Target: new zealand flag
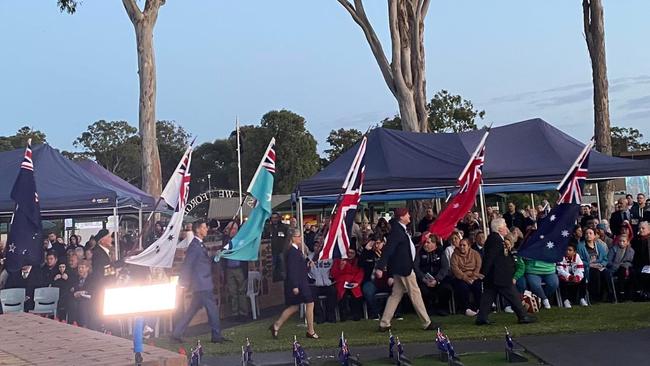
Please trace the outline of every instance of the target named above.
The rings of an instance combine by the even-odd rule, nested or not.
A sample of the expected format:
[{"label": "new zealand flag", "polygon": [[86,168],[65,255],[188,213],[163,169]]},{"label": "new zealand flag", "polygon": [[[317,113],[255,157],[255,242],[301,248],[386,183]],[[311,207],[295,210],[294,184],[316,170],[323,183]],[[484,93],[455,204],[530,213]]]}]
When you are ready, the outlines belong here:
[{"label": "new zealand flag", "polygon": [[582,193],[588,172],[589,154],[594,144],[593,139],[582,151],[573,165],[558,187],[560,194],[558,205],[551,210],[538,224],[538,229],[518,250],[518,256],[552,263],[560,262],[565,254],[572,230],[578,216],[582,197]]},{"label": "new zealand flag", "polygon": [[34,176],[34,166],[32,158],[31,139],[29,139],[19,173],[12,190],[11,197],[15,203],[15,207],[6,248],[6,268],[8,272],[16,272],[24,265],[38,266],[42,261],[42,250],[41,235],[42,229],[40,209]]}]

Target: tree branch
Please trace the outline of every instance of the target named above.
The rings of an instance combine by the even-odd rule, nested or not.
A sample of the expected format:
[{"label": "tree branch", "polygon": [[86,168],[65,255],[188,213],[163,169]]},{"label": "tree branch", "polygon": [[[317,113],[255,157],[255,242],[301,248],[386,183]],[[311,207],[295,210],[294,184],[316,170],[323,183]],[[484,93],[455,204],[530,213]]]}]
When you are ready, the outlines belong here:
[{"label": "tree branch", "polygon": [[130,19],[134,25],[142,20],[144,17],[143,13],[140,10],[136,2],[136,0],[122,0],[123,4],[128,15]]},{"label": "tree branch", "polygon": [[392,49],[392,58],[391,67],[395,88],[398,94],[408,95],[408,90],[401,72],[401,44],[398,21],[398,7],[397,0],[389,0],[388,4],[389,6],[389,21]]},{"label": "tree branch", "polygon": [[583,27],[588,49],[591,50],[592,46],[591,28],[590,11],[590,0],[582,0],[583,14]]},{"label": "tree branch", "polygon": [[145,17],[146,18],[154,24],[156,23],[158,12],[161,6],[165,4],[165,0],[146,0],[145,7],[143,12]]},{"label": "tree branch", "polygon": [[391,72],[391,68],[383,49],[381,43],[365,13],[362,0],[354,0],[355,5],[354,6],[347,0],[337,0],[350,14],[353,20],[359,25],[363,32],[379,67],[383,77],[389,89],[394,96],[396,96],[396,92],[394,84],[394,79]]}]

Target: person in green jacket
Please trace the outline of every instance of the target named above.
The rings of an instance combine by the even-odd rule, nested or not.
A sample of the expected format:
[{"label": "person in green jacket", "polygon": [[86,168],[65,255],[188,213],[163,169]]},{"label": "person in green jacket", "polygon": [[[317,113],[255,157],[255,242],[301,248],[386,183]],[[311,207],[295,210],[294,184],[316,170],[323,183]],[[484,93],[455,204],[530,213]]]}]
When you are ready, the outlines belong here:
[{"label": "person in green jacket", "polygon": [[542,299],[542,303],[545,309],[550,309],[549,297],[554,295],[559,285],[559,280],[556,271],[556,264],[527,258],[523,258],[525,265],[525,277],[528,286],[533,293]]}]

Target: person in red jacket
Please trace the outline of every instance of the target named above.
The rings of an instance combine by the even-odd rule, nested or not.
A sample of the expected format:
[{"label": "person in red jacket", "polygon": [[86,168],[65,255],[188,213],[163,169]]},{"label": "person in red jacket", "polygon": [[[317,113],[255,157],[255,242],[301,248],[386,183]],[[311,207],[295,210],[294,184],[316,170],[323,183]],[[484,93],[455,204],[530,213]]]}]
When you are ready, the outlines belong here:
[{"label": "person in red jacket", "polygon": [[330,273],[335,282],[335,286],[337,291],[337,299],[339,303],[340,320],[345,321],[351,316],[354,321],[359,321],[362,317],[363,296],[361,286],[364,276],[364,270],[357,265],[356,251],[351,247],[347,252],[348,259],[336,259],[333,264]]}]

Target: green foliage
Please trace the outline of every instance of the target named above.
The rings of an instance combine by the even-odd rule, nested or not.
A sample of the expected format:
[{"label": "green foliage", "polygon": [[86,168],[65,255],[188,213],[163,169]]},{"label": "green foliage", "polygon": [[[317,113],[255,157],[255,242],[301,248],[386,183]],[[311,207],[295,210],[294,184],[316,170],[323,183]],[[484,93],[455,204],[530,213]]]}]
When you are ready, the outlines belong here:
[{"label": "green foliage", "polygon": [[170,178],[189,143],[190,136],[183,127],[178,125],[173,121],[164,121],[156,121],[156,129],[157,141],[161,165],[162,181],[165,182]]},{"label": "green foliage", "polygon": [[390,118],[386,118],[380,122],[380,126],[384,128],[392,129],[397,130],[402,130],[401,119],[399,115],[395,115],[392,119]]},{"label": "green foliage", "polygon": [[650,143],[645,142],[641,142],[643,135],[638,129],[632,128],[616,127],[611,127],[612,147],[612,154],[617,156],[624,152],[628,152],[641,151],[650,149]]},{"label": "green foliage", "polygon": [[331,147],[331,148],[324,151],[328,155],[327,159],[328,163],[333,161],[337,158],[344,152],[354,145],[363,136],[362,132],[356,129],[347,129],[341,128],[337,130],[332,130],[326,140]]},{"label": "green foliage", "polygon": [[[211,143],[210,142],[202,144],[196,148],[193,152],[191,168],[192,174],[192,183],[190,186],[191,196],[207,191],[210,187],[224,189],[237,189],[237,168],[236,151],[228,139],[218,139]],[[210,182],[208,182],[207,175],[210,174]]]},{"label": "green foliage", "polygon": [[0,136],[0,151],[9,151],[17,149],[25,148],[28,139],[31,138],[32,140],[32,145],[42,144],[47,142],[46,138],[46,134],[40,131],[27,126],[24,126],[17,131],[16,134],[9,136]]},{"label": "green foliage", "polygon": [[[429,111],[428,120],[428,127],[430,132],[438,133],[443,132],[459,132],[477,130],[476,119],[483,119],[485,115],[485,111],[475,109],[471,101],[464,99],[459,95],[454,95],[443,89],[436,93],[427,106]],[[396,115],[392,118],[387,118],[381,121],[380,125],[385,128],[401,130],[402,129],[400,117]]]},{"label": "green foliage", "polygon": [[74,147],[84,149],[78,156],[94,159],[99,164],[105,168],[128,182],[136,185],[140,185],[141,179],[140,165],[141,160],[140,151],[140,139],[137,135],[137,129],[129,124],[127,121],[111,121],[99,120],[88,126],[87,131],[83,132],[73,143]]},{"label": "green foliage", "polygon": [[428,105],[429,114],[428,118],[429,128],[430,132],[454,132],[454,133],[472,130],[478,129],[475,122],[476,117],[483,119],[485,115],[485,111],[475,110],[471,101],[464,99],[459,95],[451,95],[448,91],[443,89],[436,93]]},{"label": "green foliage", "polygon": [[277,173],[274,188],[275,193],[285,194],[292,192],[298,182],[315,174],[320,168],[320,160],[316,148],[317,143],[313,136],[306,129],[305,125],[306,121],[302,116],[287,110],[266,112],[261,121],[261,127],[267,131],[261,135],[267,135],[266,143],[261,144],[262,151],[258,156],[258,163],[271,135],[276,138],[276,145],[275,150],[277,158],[276,163]]},{"label": "green foliage", "polygon": [[[139,187],[142,181],[141,172],[141,139],[137,132],[137,128],[131,125],[126,121],[109,121],[101,120],[94,123],[73,142],[74,147],[81,148],[82,152],[65,152],[66,156],[72,159],[92,159],[105,168],[125,180]],[[188,144],[189,135],[183,128],[172,121],[157,121],[157,139],[161,163],[163,182],[166,182],[173,173]]]},{"label": "green foliage", "polygon": [[79,3],[79,1],[75,0],[57,0],[57,7],[58,5],[60,11],[62,12],[66,12],[70,14],[74,14],[76,12],[76,8]]}]

